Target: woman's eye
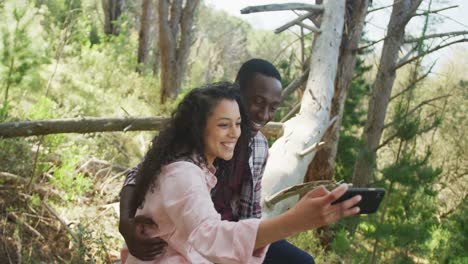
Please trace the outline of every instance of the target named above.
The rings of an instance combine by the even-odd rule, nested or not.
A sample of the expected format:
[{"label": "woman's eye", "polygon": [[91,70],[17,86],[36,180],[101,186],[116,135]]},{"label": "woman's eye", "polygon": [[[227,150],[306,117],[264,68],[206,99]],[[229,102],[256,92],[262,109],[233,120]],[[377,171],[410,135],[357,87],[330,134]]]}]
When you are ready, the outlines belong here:
[{"label": "woman's eye", "polygon": [[241,126],[241,122],[239,122],[235,124],[237,125],[235,126],[240,127]]},{"label": "woman's eye", "polygon": [[223,127],[228,127],[228,124],[220,124],[217,126],[221,127],[225,128]]}]

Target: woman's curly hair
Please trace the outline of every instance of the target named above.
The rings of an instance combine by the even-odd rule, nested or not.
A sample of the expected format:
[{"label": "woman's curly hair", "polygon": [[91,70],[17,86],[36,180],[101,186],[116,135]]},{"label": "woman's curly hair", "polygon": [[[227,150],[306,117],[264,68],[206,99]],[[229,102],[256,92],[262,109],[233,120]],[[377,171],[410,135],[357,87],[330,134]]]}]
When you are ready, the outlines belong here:
[{"label": "woman's curly hair", "polygon": [[[222,82],[209,85],[191,90],[183,99],[172,114],[171,118],[159,134],[153,138],[151,146],[146,155],[138,172],[135,195],[135,203],[143,206],[144,198],[148,190],[154,191],[162,166],[166,165],[179,159],[190,158],[195,154],[198,159],[192,161],[199,166],[207,165],[204,147],[203,137],[208,118],[211,114],[213,110],[221,100],[230,100],[238,102],[241,118],[241,135],[236,145],[234,156],[241,151],[248,151],[248,146],[251,134],[247,112],[242,102],[237,85],[226,82]],[[229,162],[223,162],[224,166],[230,166]]]}]

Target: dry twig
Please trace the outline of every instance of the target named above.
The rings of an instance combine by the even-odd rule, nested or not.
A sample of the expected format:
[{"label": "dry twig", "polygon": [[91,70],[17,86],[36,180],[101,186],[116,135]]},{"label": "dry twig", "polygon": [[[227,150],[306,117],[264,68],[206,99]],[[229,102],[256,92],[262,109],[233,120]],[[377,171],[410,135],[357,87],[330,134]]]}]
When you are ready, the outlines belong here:
[{"label": "dry twig", "polygon": [[49,206],[46,202],[42,202],[43,206],[60,222],[63,227],[71,236],[75,241],[75,242],[79,242],[80,241],[77,235],[70,229],[65,221],[57,214],[53,208]]}]

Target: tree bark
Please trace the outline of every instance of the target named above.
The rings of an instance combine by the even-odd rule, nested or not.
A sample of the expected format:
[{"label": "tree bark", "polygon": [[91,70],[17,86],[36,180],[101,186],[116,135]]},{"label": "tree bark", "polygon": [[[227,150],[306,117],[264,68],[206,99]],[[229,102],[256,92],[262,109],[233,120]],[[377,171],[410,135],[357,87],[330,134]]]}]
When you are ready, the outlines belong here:
[{"label": "tree bark", "polygon": [[353,178],[353,186],[367,186],[374,171],[376,158],[376,152],[380,142],[389,101],[396,74],[396,67],[398,58],[399,50],[404,41],[405,28],[407,24],[416,11],[422,0],[394,0],[393,8],[388,26],[386,37],[384,41],[383,47],[378,70],[374,84],[372,96],[369,101],[367,120],[365,126],[362,137],[363,141],[363,146],[360,150],[354,167]]},{"label": "tree bark", "polygon": [[139,32],[139,40],[137,60],[138,65],[136,70],[141,73],[144,68],[144,66],[148,64],[148,58],[150,47],[150,40],[151,18],[152,14],[153,4],[152,0],[142,0],[141,12],[141,20]]},{"label": "tree bark", "polygon": [[[66,133],[83,133],[106,132],[119,131],[123,132],[130,131],[157,130],[161,129],[167,120],[167,118],[161,117],[149,117],[147,118],[86,118],[64,119],[33,121],[12,122],[6,123],[0,123],[0,138],[24,137],[53,134]],[[265,135],[276,136],[282,132],[282,123],[270,122],[261,130]]]},{"label": "tree bark", "polygon": [[102,0],[102,3],[105,20],[104,23],[104,30],[105,34],[110,35],[117,35],[119,34],[119,30],[117,26],[115,25],[115,21],[117,21],[122,13],[124,5],[124,0]]},{"label": "tree bark", "polygon": [[160,102],[164,103],[169,99],[175,98],[180,92],[184,72],[189,53],[192,36],[192,30],[194,15],[196,9],[200,1],[196,0],[186,1],[183,8],[183,0],[175,0],[169,3],[169,0],[159,0],[158,16],[159,22],[159,45],[161,72]]},{"label": "tree bark", "polygon": [[298,3],[287,3],[285,4],[272,4],[256,6],[251,6],[244,8],[241,10],[241,14],[248,14],[257,12],[276,11],[296,10],[317,11],[323,11],[324,7],[321,5],[312,4]]},{"label": "tree bark", "polygon": [[315,151],[303,156],[299,155],[302,151],[315,143],[320,142],[329,123],[331,103],[334,89],[339,50],[344,22],[345,0],[329,0],[324,2],[324,10],[321,28],[323,32],[318,35],[313,43],[309,77],[302,101],[299,114],[287,121],[284,125],[284,135],[275,142],[271,148],[262,183],[262,201],[264,217],[268,218],[280,214],[297,202],[297,196],[286,199],[271,207],[265,205],[265,200],[272,195],[283,189],[303,182],[309,163],[314,158]]},{"label": "tree bark", "polygon": [[324,140],[327,144],[324,148],[320,149],[317,153],[309,166],[305,181],[331,180],[333,176],[335,167],[335,161],[337,153],[342,118],[343,116],[344,106],[352,79],[357,55],[356,51],[361,38],[368,6],[368,0],[348,0],[346,5],[347,12],[345,28],[348,30],[343,33],[340,49],[340,53],[336,79],[335,80],[335,89],[331,107],[330,116],[338,116],[337,123],[328,130],[325,135]]}]

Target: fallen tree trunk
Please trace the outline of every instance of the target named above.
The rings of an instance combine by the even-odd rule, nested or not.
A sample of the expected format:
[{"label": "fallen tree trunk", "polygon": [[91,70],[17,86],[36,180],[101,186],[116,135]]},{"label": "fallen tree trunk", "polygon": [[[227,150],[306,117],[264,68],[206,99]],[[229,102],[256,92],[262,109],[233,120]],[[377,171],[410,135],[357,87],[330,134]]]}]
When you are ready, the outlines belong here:
[{"label": "fallen tree trunk", "polygon": [[[84,133],[107,132],[117,132],[155,130],[160,130],[168,119],[164,117],[158,117],[136,118],[128,117],[126,118],[83,118],[63,119],[13,122],[7,123],[0,123],[0,138],[24,137],[53,134],[68,133]],[[261,131],[268,136],[279,136],[282,129],[282,123],[271,122]]]}]

